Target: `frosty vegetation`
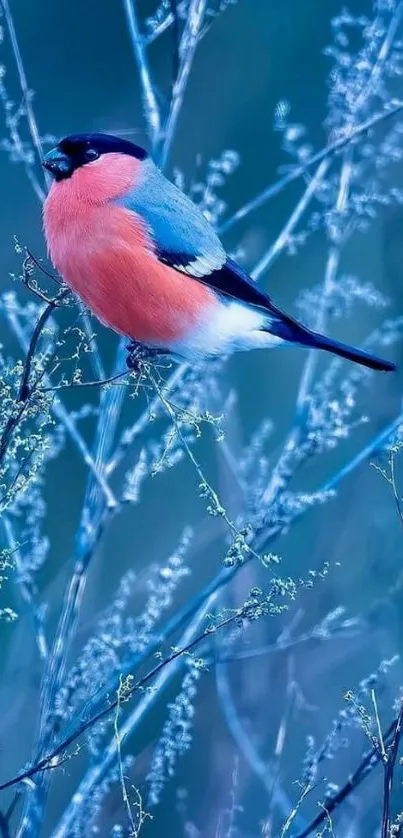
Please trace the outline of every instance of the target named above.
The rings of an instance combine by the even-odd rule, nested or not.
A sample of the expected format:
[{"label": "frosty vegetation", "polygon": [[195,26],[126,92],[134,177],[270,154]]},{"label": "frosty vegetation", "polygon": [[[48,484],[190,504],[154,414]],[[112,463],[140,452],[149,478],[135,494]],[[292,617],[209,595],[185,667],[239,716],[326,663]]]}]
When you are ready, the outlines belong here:
[{"label": "frosty vegetation", "polygon": [[[1,754],[0,832],[3,838],[46,835],[56,838],[167,836],[167,812],[172,820],[170,838],[338,835],[396,837],[403,834],[399,749],[403,720],[399,649],[386,644],[367,674],[360,674],[361,644],[389,603],[401,601],[402,576],[396,574],[373,601],[352,611],[331,597],[329,583],[353,557],[334,562],[327,553],[313,566],[306,548],[297,567],[288,568],[282,545],[305,516],[316,515],[317,524],[353,474],[375,463],[389,493],[391,512],[403,522],[403,509],[398,482],[403,413],[400,405],[380,426],[371,420],[373,372],[311,353],[304,354],[291,427],[276,427],[272,417],[264,416],[249,438],[234,447],[231,419],[237,413],[237,392],[231,387],[226,359],[198,366],[141,363],[138,371],[126,371],[126,341],[116,339],[114,364],[106,364],[98,341],[101,328],[55,276],[47,262],[15,240],[20,272],[2,285],[0,367],[0,586],[4,670],[29,638],[35,641],[34,687],[30,684],[31,736],[18,763],[11,747],[20,734],[18,712],[5,722],[6,752]],[[345,275],[343,254],[355,237],[364,243],[379,215],[403,203],[402,152],[403,1],[374,0],[366,17],[343,8],[331,22],[332,40],[325,50],[329,68],[323,148],[314,147],[305,126],[292,120],[292,101],[280,100],[272,119],[285,162],[276,179],[242,207],[226,206],[226,185],[243,161],[237,151],[227,148],[210,161],[196,160],[197,179],[188,178],[171,152],[194,61],[220,15],[231,15],[237,0],[164,0],[147,20],[140,17],[134,0],[123,0],[150,147],[156,160],[197,203],[222,235],[254,223],[254,212],[296,181],[300,198],[253,268],[252,277],[261,282],[277,258],[299,254],[314,236],[326,237],[327,260],[321,277],[294,300],[297,314],[318,331],[331,331],[336,320],[357,317],[364,306],[375,308],[378,325],[364,343],[381,354],[397,355],[403,331],[403,317],[390,318],[387,300],[367,276]],[[132,515],[134,528],[146,501],[170,472],[170,488],[186,479],[187,491],[199,497],[203,527],[190,525],[177,503],[177,545],[167,543],[166,554],[138,566],[135,556],[103,608],[88,622],[85,610],[95,566],[107,575],[121,521]],[[40,131],[9,0],[0,0],[2,46],[13,58],[0,68],[0,98],[3,109],[2,151],[11,164],[23,168],[41,207],[48,185],[40,165],[44,148],[55,138]],[[50,515],[63,519],[63,496],[49,504],[48,487],[66,453],[76,461],[81,481],[74,553],[51,596],[44,586],[47,565],[58,562],[58,545],[49,538]],[[323,667],[329,680],[347,645],[352,645],[357,678],[334,690],[332,703],[308,696],[300,681],[301,667]],[[163,38],[174,70],[169,101],[158,90],[148,47]],[[323,462],[323,481],[312,486],[312,460]],[[226,502],[228,483],[235,486],[239,503]],[[220,482],[211,466],[214,458],[227,479]],[[341,447],[337,470],[328,455]]]}]

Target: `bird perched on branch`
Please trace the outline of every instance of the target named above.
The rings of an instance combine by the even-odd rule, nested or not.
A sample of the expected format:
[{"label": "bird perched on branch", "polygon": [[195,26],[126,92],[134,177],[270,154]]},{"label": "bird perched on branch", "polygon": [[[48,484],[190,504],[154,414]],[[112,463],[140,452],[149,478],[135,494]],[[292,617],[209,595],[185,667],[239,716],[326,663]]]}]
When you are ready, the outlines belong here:
[{"label": "bird perched on branch", "polygon": [[80,134],[67,137],[46,155],[44,165],[54,179],[44,206],[44,229],[52,262],[65,281],[104,323],[151,353],[171,353],[191,361],[241,350],[290,344],[325,350],[373,369],[388,371],[395,369],[394,364],[310,330],[280,310],[265,293],[258,289],[243,269],[228,256],[218,236],[195,204],[163,175],[144,149],[126,140],[106,134]]}]

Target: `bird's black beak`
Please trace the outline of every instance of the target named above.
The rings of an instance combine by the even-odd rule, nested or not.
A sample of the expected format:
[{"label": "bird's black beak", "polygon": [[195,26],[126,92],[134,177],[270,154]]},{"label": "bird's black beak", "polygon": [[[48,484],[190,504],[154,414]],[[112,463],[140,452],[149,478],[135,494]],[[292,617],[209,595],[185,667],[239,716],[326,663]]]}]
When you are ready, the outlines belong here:
[{"label": "bird's black beak", "polygon": [[55,147],[46,154],[43,163],[43,167],[52,174],[56,181],[68,178],[73,174],[74,168],[74,164],[67,154],[61,151],[59,147]]}]

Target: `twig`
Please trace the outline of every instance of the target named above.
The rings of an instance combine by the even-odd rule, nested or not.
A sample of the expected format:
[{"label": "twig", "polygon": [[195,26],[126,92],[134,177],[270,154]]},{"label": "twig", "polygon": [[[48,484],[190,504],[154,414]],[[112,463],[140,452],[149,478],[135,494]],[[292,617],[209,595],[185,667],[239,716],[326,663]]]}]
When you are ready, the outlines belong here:
[{"label": "twig", "polygon": [[29,381],[33,359],[37,346],[39,340],[46,323],[53,312],[71,292],[68,289],[62,288],[58,295],[48,303],[39,318],[31,338],[25,360],[23,374],[21,380],[17,401],[22,402],[26,401],[30,394]]},{"label": "twig", "polygon": [[146,120],[151,141],[154,148],[156,148],[159,142],[161,126],[159,110],[155,89],[151,76],[148,60],[143,37],[140,32],[135,5],[136,0],[122,0],[125,13],[132,46],[138,69],[141,85],[143,104]]},{"label": "twig", "polygon": [[[145,692],[137,705],[132,711],[120,729],[121,737],[127,738],[133,735],[140,723],[155,704],[162,692],[177,673],[178,669],[182,662],[183,657],[179,655],[171,665],[162,668],[151,689]],[[108,746],[104,748],[101,761],[90,767],[80,784],[77,793],[80,799],[87,799],[107,774],[111,766],[115,764],[116,758],[116,748],[114,739],[110,740]],[[212,610],[216,602],[216,597],[214,594],[203,606],[197,614],[191,624],[186,629],[178,644],[180,648],[188,647],[199,630],[201,624]],[[73,799],[69,804],[58,825],[52,834],[52,838],[66,838],[71,834],[71,830],[79,811]]]},{"label": "twig", "polygon": [[280,838],[284,838],[287,833],[294,822],[298,815],[298,812],[304,800],[313,790],[315,786],[308,784],[303,790],[298,800],[296,805],[292,808],[287,819],[284,824],[281,831]]},{"label": "twig", "polygon": [[371,688],[371,698],[374,709],[375,717],[377,726],[379,743],[381,754],[382,760],[387,760],[387,757],[384,744],[381,726],[376,697],[375,690]]},{"label": "twig", "polygon": [[126,369],[108,377],[100,380],[88,381],[67,382],[51,387],[41,388],[41,392],[52,392],[70,389],[74,389],[100,387],[119,381],[123,378],[127,377],[130,371]]},{"label": "twig", "polygon": [[401,500],[398,489],[395,472],[395,463],[394,452],[392,451],[389,458],[390,466],[390,482],[396,507],[400,522],[403,526],[403,512]]},{"label": "twig", "polygon": [[402,735],[403,719],[403,700],[402,700],[398,716],[394,724],[392,732],[392,740],[387,752],[387,759],[383,762],[384,768],[384,785],[383,808],[381,830],[381,838],[390,838],[391,834],[391,815],[390,813],[391,799],[394,777],[394,771],[399,748],[400,740]]},{"label": "twig", "polygon": [[368,460],[375,454],[383,450],[394,437],[398,429],[403,423],[403,411],[397,415],[398,416],[374,437],[353,457],[339,470],[323,484],[320,491],[327,492],[337,487],[341,481],[357,469],[359,465]]},{"label": "twig", "polygon": [[173,76],[174,80],[178,78],[180,66],[179,55],[180,57],[180,30],[178,8],[178,0],[169,0],[170,7],[173,21],[173,44],[174,48],[173,53]]},{"label": "twig", "polygon": [[310,168],[328,157],[336,154],[353,141],[380,123],[402,111],[403,103],[399,102],[395,105],[391,105],[381,113],[377,113],[342,137],[320,150],[307,161],[297,166],[290,172],[270,186],[242,207],[218,228],[220,233],[226,232],[238,222],[273,198],[292,182],[309,172]]},{"label": "twig", "polygon": [[18,409],[15,413],[10,415],[6,423],[0,438],[0,466],[1,466],[15,431],[23,417],[27,404],[27,400],[19,405]]},{"label": "twig", "polygon": [[150,33],[150,34],[145,37],[145,42],[147,46],[151,44],[167,30],[174,22],[174,17],[172,13],[173,12],[169,12],[158,26],[154,27]]},{"label": "twig", "polygon": [[[66,591],[60,618],[48,660],[48,665],[42,679],[40,721],[37,745],[38,761],[43,762],[41,756],[49,747],[57,732],[56,721],[53,714],[55,698],[63,681],[68,652],[74,638],[89,567],[97,547],[113,514],[117,508],[116,504],[107,506],[92,473],[90,472],[77,539],[77,549],[74,570]],[[101,392],[101,407],[98,420],[95,447],[95,461],[97,470],[102,474],[112,445],[122,403],[124,388],[113,388]],[[24,833],[27,822],[31,831],[35,832],[37,825],[42,821],[48,782],[43,775],[38,785],[29,796],[20,826],[19,833]],[[120,368],[125,350],[125,341],[121,339],[115,364]]]},{"label": "twig", "polygon": [[257,281],[262,275],[274,262],[278,257],[282,251],[286,248],[292,233],[325,177],[332,162],[330,158],[325,158],[320,164],[313,176],[309,181],[306,189],[303,195],[297,204],[290,217],[276,240],[267,252],[259,261],[254,269],[251,273],[251,277]]},{"label": "twig", "polygon": [[286,640],[279,640],[271,644],[238,652],[225,654],[215,659],[208,660],[209,665],[221,665],[221,663],[229,663],[236,662],[240,660],[247,660],[272,654],[292,650],[296,647],[308,643],[318,644],[327,643],[334,640],[339,641],[341,637],[355,637],[359,629],[347,630],[342,633],[336,632],[333,634],[325,635],[315,634],[315,629],[304,633],[294,638]]},{"label": "twig", "polygon": [[19,547],[16,543],[11,523],[9,519],[6,515],[2,515],[1,520],[8,546],[14,556],[17,573],[17,583],[20,589],[22,598],[28,607],[31,614],[34,626],[36,643],[38,648],[39,654],[42,661],[46,660],[48,653],[48,646],[45,633],[41,609],[36,606],[35,599],[35,591],[34,586],[31,580],[24,577],[23,565]]},{"label": "twig", "polygon": [[[367,752],[354,772],[334,796],[330,798],[326,801],[326,812],[324,810],[313,819],[304,830],[298,833],[294,838],[308,838],[326,819],[335,809],[341,805],[352,792],[356,790],[363,781],[373,770],[380,760],[380,753],[378,748],[374,746],[371,750]],[[383,735],[383,739],[386,744],[393,739],[393,735],[398,721],[394,720]]]},{"label": "twig", "polygon": [[207,5],[207,0],[191,0],[187,13],[187,18],[180,45],[180,65],[179,72],[174,84],[172,94],[172,101],[167,121],[163,131],[164,137],[164,143],[161,158],[161,166],[165,167],[170,151],[178,118],[181,110],[186,89],[195,52],[197,47]]},{"label": "twig", "polygon": [[[232,611],[229,616],[225,617],[212,627],[208,625],[201,633],[179,648],[174,648],[171,654],[158,663],[145,675],[126,689],[125,696],[128,701],[133,695],[147,686],[149,682],[154,680],[168,665],[191,652],[195,647],[203,642],[213,631],[217,632],[250,615],[250,605],[246,605]],[[109,716],[117,707],[121,698],[117,697],[95,715],[85,721],[48,754],[32,766],[4,783],[0,784],[0,792],[34,776],[48,768],[57,767],[59,763],[57,759],[76,739],[103,719]],[[206,606],[203,610],[203,618],[208,610]]]},{"label": "twig", "polygon": [[[164,411],[163,403],[157,393],[146,409],[134,423],[131,427],[125,429],[119,442],[106,467],[105,473],[108,478],[114,472],[121,462],[134,442],[143,432],[147,426],[149,421],[150,415],[157,416]],[[185,375],[188,368],[188,364],[181,364],[170,376],[163,386],[162,390],[165,398],[166,398],[178,387],[182,384]]]},{"label": "twig", "polygon": [[42,263],[33,253],[29,248],[25,248],[26,254],[28,258],[38,269],[42,273],[48,278],[52,280],[56,285],[60,286],[63,284],[61,279],[56,275],[46,268]]},{"label": "twig", "polygon": [[[65,428],[82,457],[85,464],[90,470],[105,496],[108,506],[116,506],[116,501],[104,475],[100,473],[84,439],[77,427],[76,423],[61,401],[56,396],[52,401],[52,411]],[[29,341],[25,331],[22,326],[14,309],[9,306],[6,311],[7,317],[20,345],[25,352],[28,352],[29,346]],[[46,375],[43,380],[47,380]]]},{"label": "twig", "polygon": [[81,316],[81,318],[88,341],[88,345],[91,345],[90,357],[95,374],[99,380],[105,380],[106,375],[97,342],[94,338],[94,334],[91,328],[90,318],[88,314],[84,311]]},{"label": "twig", "polygon": [[[197,620],[197,614],[217,592],[231,581],[252,557],[247,555],[243,564],[230,569],[222,568],[214,578],[168,621],[164,629],[159,632],[158,637],[149,644],[145,653],[140,655],[135,655],[128,665],[121,670],[121,674],[127,674],[142,663],[144,659],[156,653],[160,646],[161,642],[165,641],[191,619],[189,631]],[[399,414],[398,418],[383,432],[375,437],[371,444],[365,446],[365,456],[357,455],[351,469],[358,467],[365,459],[370,457],[379,446],[383,446],[403,421],[403,414]],[[334,488],[350,473],[350,468],[346,466],[334,474],[332,478],[319,491],[325,491],[327,486]],[[114,678],[103,691],[101,696],[97,694],[90,704],[97,705],[118,688]],[[69,742],[73,741],[81,735],[82,731],[80,724],[72,733]],[[256,545],[256,549],[262,549],[264,543],[267,543],[267,535],[264,533]],[[270,537],[273,539],[281,533],[281,525],[273,529]]]},{"label": "twig", "polygon": [[[13,19],[9,5],[8,0],[0,0],[0,4],[3,10],[9,32],[11,44],[16,63],[26,114],[29,129],[34,147],[40,163],[43,161],[43,154],[41,141],[36,119],[32,104],[32,94],[29,88],[17,37]],[[40,199],[44,200],[45,194],[41,189]],[[45,170],[43,170],[45,181],[48,186],[47,176]]]},{"label": "twig", "polygon": [[[121,745],[125,735],[119,731],[119,718],[121,707],[121,697],[125,691],[124,683],[121,679],[117,695],[118,702],[116,708],[114,719],[114,736],[116,744],[119,772],[119,778],[123,801],[126,810],[128,822],[130,827],[130,838],[138,838],[142,826],[146,817],[150,817],[143,809],[140,794],[137,790],[139,801],[139,821],[137,824],[134,818],[126,784],[126,779],[124,773],[123,761],[121,751]],[[123,696],[122,701],[127,700]]]},{"label": "twig", "polygon": [[[27,404],[34,393],[37,385],[40,382],[37,381],[32,389],[29,389],[28,384],[31,368],[33,358],[38,341],[45,325],[51,313],[58,304],[62,297],[69,292],[64,291],[60,295],[48,304],[39,318],[28,346],[22,373],[18,395],[16,401],[18,408],[15,413],[10,415],[3,430],[0,440],[0,466],[3,461],[15,432],[26,411]],[[46,373],[42,372],[39,379],[40,381]]]},{"label": "twig", "polygon": [[[321,332],[325,331],[326,319],[330,300],[334,291],[339,264],[341,248],[339,242],[334,242],[330,248],[326,265],[324,281],[318,308],[313,327],[315,331]],[[296,412],[299,419],[304,412],[307,398],[312,385],[318,362],[318,353],[310,351],[304,366],[296,402]],[[343,162],[341,167],[335,212],[341,217],[345,211],[348,199],[351,179],[353,170],[352,165],[352,150],[350,146],[344,153]]]}]

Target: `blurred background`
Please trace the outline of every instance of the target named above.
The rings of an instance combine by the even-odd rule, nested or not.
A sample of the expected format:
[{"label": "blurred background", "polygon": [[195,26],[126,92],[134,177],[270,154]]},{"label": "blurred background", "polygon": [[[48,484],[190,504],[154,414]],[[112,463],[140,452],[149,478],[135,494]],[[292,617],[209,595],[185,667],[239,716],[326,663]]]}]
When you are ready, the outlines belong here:
[{"label": "blurred background", "polygon": [[[329,573],[310,590],[303,588],[287,614],[259,622],[233,646],[237,651],[272,644],[291,622],[296,637],[308,633],[336,608],[344,608],[343,618],[358,621],[329,639],[315,637],[284,650],[226,664],[224,687],[214,665],[201,678],[197,690],[192,748],[179,760],[175,775],[143,829],[145,837],[279,835],[289,802],[296,803],[308,735],[320,745],[345,702],[344,694],[400,652],[403,628],[400,583],[403,534],[390,487],[367,459],[339,485],[335,497],[309,511],[270,547],[281,557],[281,575],[299,578],[329,562]],[[278,102],[290,102],[290,121],[307,126],[307,140],[316,151],[329,141],[326,127],[328,83],[332,62],[322,51],[332,42],[331,18],[340,12],[340,0],[287,0],[271,3],[240,0],[220,15],[199,45],[167,169],[169,175],[180,169],[188,185],[226,148],[237,151],[241,163],[222,190],[230,214],[279,176],[279,167],[290,162],[273,125]],[[50,138],[83,131],[131,132],[128,137],[147,147],[138,77],[122,6],[118,0],[34,4],[21,0],[10,1],[41,136]],[[163,563],[175,548],[186,524],[196,532],[187,559],[191,572],[175,594],[175,608],[182,605],[220,569],[225,541],[221,524],[207,516],[192,465],[185,459],[174,468],[145,482],[139,505],[129,506],[110,524],[92,562],[77,633],[68,662],[72,665],[128,568],[136,571],[138,581],[129,612],[142,612],[149,566]],[[294,348],[285,352],[257,352],[232,358],[225,370],[224,389],[237,391],[236,405],[223,422],[235,461],[264,417],[274,425],[265,449],[270,472],[294,419],[295,399],[306,355]],[[0,774],[3,781],[30,760],[36,731],[41,672],[30,620],[12,576],[0,596],[20,615],[14,624],[0,622]],[[386,318],[398,317],[402,311],[403,207],[397,202],[379,207],[369,231],[355,233],[342,253],[341,271],[372,282],[390,302],[380,309],[357,304],[349,315],[333,319],[327,332],[357,346]],[[74,557],[76,533],[85,490],[86,469],[70,442],[47,468],[44,489],[49,558],[36,576],[39,602],[45,604],[48,637],[54,632]],[[21,165],[13,164],[6,150],[0,151],[0,290],[29,295],[10,276],[20,271],[21,259],[14,249],[15,238],[42,259],[46,255],[41,229],[41,207]],[[402,377],[398,375],[373,375],[358,397],[357,414],[369,417],[333,450],[310,460],[292,484],[305,493],[319,488],[400,412]],[[296,316],[299,293],[323,281],[329,244],[322,228],[308,237],[294,255],[286,250],[260,282],[280,306]],[[297,181],[224,235],[229,250],[241,249],[245,265],[251,269],[280,232],[305,187]],[[382,776],[378,768],[334,820],[334,835],[377,836],[381,809]],[[129,778],[147,797],[145,776],[170,703],[180,690],[181,676],[170,683],[133,739],[125,742],[125,750],[135,756]],[[367,743],[363,733],[354,729],[349,742],[321,769],[319,786],[303,805],[299,827],[317,813],[327,782],[342,783],[357,764]],[[229,469],[208,429],[196,446],[200,461],[233,517],[246,511]],[[84,750],[54,775],[41,835],[50,836],[92,757]],[[114,824],[122,824],[122,835],[129,835],[119,785],[112,783],[99,818],[76,834],[110,835]],[[169,97],[172,72],[171,29],[150,47],[149,56],[162,99]],[[402,676],[402,663],[397,660],[379,680],[377,691],[384,726],[389,725]],[[254,584],[264,584],[264,569],[250,565],[236,577],[222,604],[238,604]],[[9,95],[18,103],[20,95],[13,54],[5,32],[0,55]],[[244,730],[259,756],[259,765],[247,759],[227,719],[231,700]],[[110,370],[117,338],[94,323],[104,364]],[[70,409],[97,402],[98,393],[68,393],[64,401]],[[126,399],[122,427],[145,409],[145,399]],[[20,357],[15,338],[2,322],[1,342],[5,354]],[[370,0],[351,0],[350,9],[355,15],[373,15]],[[397,342],[379,352],[401,364],[403,347]],[[153,2],[138,3],[140,21],[156,11]],[[403,167],[398,161],[390,171],[390,185],[400,183]],[[227,813],[236,794],[236,825],[230,834]],[[90,417],[82,427],[90,445],[95,430]],[[278,739],[284,722],[287,736],[280,753]],[[133,449],[125,467],[139,455]],[[401,801],[401,776],[396,782]]]}]

